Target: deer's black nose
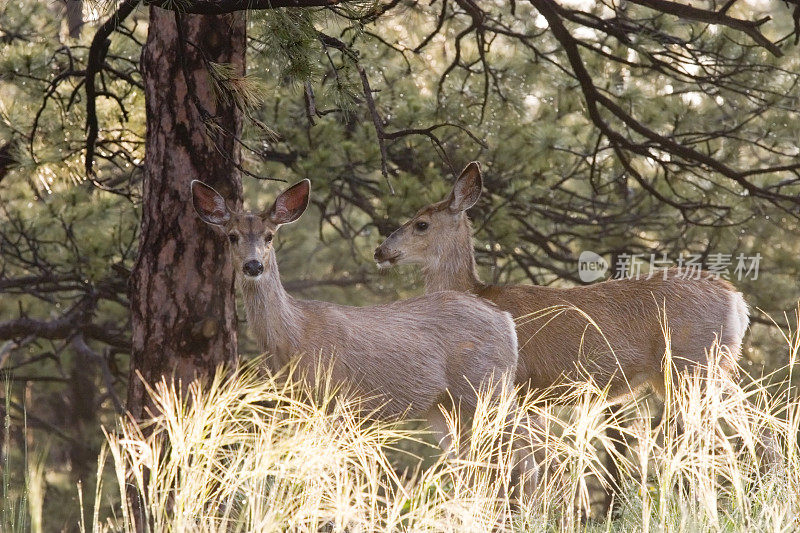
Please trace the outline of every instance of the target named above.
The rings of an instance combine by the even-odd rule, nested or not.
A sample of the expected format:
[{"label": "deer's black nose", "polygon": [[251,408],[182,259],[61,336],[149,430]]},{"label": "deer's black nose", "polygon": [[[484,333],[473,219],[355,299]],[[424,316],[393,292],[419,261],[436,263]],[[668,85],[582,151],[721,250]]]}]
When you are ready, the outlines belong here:
[{"label": "deer's black nose", "polygon": [[375,251],[374,254],[374,260],[377,261],[382,261],[383,259],[384,254],[383,250],[381,246],[378,246]]},{"label": "deer's black nose", "polygon": [[251,260],[244,263],[242,270],[247,275],[253,277],[260,275],[264,270],[263,264],[256,260]]}]

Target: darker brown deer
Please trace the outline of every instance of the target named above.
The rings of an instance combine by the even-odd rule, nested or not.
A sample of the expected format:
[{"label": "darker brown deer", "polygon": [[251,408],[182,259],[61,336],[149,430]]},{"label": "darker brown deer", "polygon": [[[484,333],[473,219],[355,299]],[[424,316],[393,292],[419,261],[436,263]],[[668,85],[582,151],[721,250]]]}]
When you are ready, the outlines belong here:
[{"label": "darker brown deer", "polygon": [[[320,366],[329,370],[334,384],[346,386],[364,400],[364,411],[381,418],[427,417],[443,448],[449,446],[448,429],[441,408],[455,408],[468,415],[475,410],[479,391],[493,391],[497,395],[509,390],[517,362],[517,344],[514,324],[510,315],[489,302],[466,293],[447,291],[377,306],[353,307],[326,302],[296,299],[285,291],[280,279],[273,240],[278,228],[299,219],[309,203],[310,181],[304,180],[282,192],[270,208],[262,212],[232,212],[219,192],[199,181],[192,181],[193,204],[199,218],[220,230],[230,242],[231,259],[235,264],[249,327],[268,357],[268,365],[275,371],[294,360],[306,376],[313,377]],[[514,446],[519,452],[518,476],[527,476],[526,487],[535,485],[536,467],[523,449],[527,443],[516,430]]]},{"label": "darker brown deer", "polygon": [[375,251],[374,258],[380,267],[411,263],[421,265],[427,294],[445,290],[454,290],[477,295],[492,302],[516,318],[520,355],[515,381],[526,388],[549,389],[559,384],[591,379],[601,388],[608,386],[611,398],[623,398],[648,385],[663,396],[665,385],[665,326],[669,331],[673,366],[679,373],[709,364],[708,355],[714,344],[721,346],[719,368],[732,377],[736,376],[743,338],[749,322],[748,307],[740,293],[729,282],[704,275],[683,278],[674,269],[650,278],[611,280],[587,286],[563,288],[522,285],[497,286],[484,283],[477,273],[471,223],[465,212],[479,200],[482,188],[480,165],[474,161],[464,169],[447,198],[422,209],[386,239]]}]

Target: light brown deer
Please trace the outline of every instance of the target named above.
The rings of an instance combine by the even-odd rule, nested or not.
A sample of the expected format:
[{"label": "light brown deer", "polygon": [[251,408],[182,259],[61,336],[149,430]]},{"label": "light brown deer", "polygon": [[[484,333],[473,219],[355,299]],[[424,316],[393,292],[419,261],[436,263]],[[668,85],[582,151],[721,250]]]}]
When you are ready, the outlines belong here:
[{"label": "light brown deer", "polygon": [[[450,444],[448,427],[439,406],[454,407],[468,415],[475,409],[479,390],[493,390],[497,395],[510,387],[517,362],[517,342],[514,324],[510,315],[489,302],[468,294],[446,291],[378,306],[354,307],[325,302],[295,299],[285,291],[280,279],[272,240],[279,227],[297,220],[308,206],[311,182],[304,180],[281,193],[270,208],[262,212],[232,212],[221,195],[208,185],[196,180],[192,184],[193,205],[200,218],[224,232],[230,241],[231,258],[236,266],[238,284],[243,295],[248,324],[261,347],[268,355],[268,364],[275,371],[295,358],[301,372],[312,378],[318,365],[330,370],[334,384],[345,385],[365,399],[364,410],[381,418],[410,417],[427,417],[445,451]],[[517,475],[527,475],[525,490],[530,490],[536,482],[536,469],[531,457],[519,455]],[[517,451],[528,444],[518,436],[514,444]]]},{"label": "light brown deer", "polygon": [[665,385],[665,324],[669,328],[673,364],[679,372],[708,364],[707,355],[715,341],[723,347],[720,368],[735,377],[743,338],[749,322],[748,307],[740,293],[728,282],[703,276],[699,279],[681,278],[674,269],[650,278],[610,280],[588,286],[562,288],[527,285],[498,286],[486,284],[479,278],[474,257],[472,227],[465,211],[478,201],[483,186],[479,162],[472,162],[464,169],[447,198],[422,209],[377,247],[374,257],[380,268],[412,263],[421,265],[427,294],[447,289],[475,294],[494,303],[516,318],[520,354],[515,382],[532,389],[546,389],[562,383],[590,378],[602,388],[608,386],[611,398],[622,398],[648,385],[663,396]]}]

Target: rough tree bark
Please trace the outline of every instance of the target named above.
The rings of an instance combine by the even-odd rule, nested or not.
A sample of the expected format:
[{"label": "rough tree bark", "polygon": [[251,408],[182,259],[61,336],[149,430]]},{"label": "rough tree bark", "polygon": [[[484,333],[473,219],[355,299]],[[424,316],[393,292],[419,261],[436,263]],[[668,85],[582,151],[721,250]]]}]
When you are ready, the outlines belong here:
[{"label": "rough tree bark", "polygon": [[[173,12],[151,6],[148,38],[141,57],[146,99],[146,149],[139,253],[130,282],[132,333],[132,357],[128,396],[128,409],[135,418],[147,417],[146,389],[138,374],[149,384],[157,383],[163,377],[179,380],[185,386],[195,378],[208,376],[219,363],[234,361],[237,355],[236,321],[232,266],[228,263],[225,240],[196,217],[191,204],[190,181],[201,178],[232,200],[234,207],[241,205],[241,180],[235,167],[241,157],[233,135],[240,135],[242,119],[234,105],[215,98],[205,61],[234,64],[239,74],[244,74],[246,25],[244,12],[216,16],[182,15],[180,33]],[[207,112],[219,127],[207,131],[202,118]],[[179,33],[188,41],[181,46]]]}]

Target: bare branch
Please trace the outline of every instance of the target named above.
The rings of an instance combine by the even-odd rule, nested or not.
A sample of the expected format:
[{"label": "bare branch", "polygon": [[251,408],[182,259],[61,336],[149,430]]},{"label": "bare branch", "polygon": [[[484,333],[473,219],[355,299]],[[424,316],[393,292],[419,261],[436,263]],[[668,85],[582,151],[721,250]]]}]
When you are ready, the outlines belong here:
[{"label": "bare branch", "polygon": [[631,0],[633,3],[648,7],[657,11],[686,19],[717,25],[721,25],[741,31],[749,36],[758,44],[777,57],[784,55],[779,47],[764,36],[758,29],[762,25],[771,18],[767,17],[756,21],[747,21],[727,16],[726,12],[730,5],[725,6],[718,12],[698,8],[688,5],[666,0]]},{"label": "bare branch", "polygon": [[85,74],[86,106],[86,144],[85,167],[88,178],[93,176],[93,163],[96,143],[98,136],[99,130],[96,106],[97,90],[95,84],[95,78],[102,68],[110,45],[109,37],[134,10],[138,4],[140,0],[124,0],[119,7],[100,27],[95,34],[90,46]]},{"label": "bare branch", "polygon": [[54,339],[61,339],[69,337],[76,329],[80,323],[86,321],[88,316],[93,310],[97,301],[96,297],[87,296],[78,302],[61,317],[50,321],[33,319],[24,316],[17,319],[0,322],[0,339],[15,339],[34,334],[41,338]]},{"label": "bare branch", "polygon": [[357,69],[361,78],[366,104],[368,108],[375,128],[381,155],[381,171],[390,189],[392,195],[395,193],[389,178],[387,162],[387,151],[385,141],[385,134],[381,117],[377,110],[372,94],[372,90],[369,83],[365,70],[359,63]]},{"label": "bare branch", "polygon": [[94,361],[100,366],[106,388],[118,415],[122,415],[126,413],[121,401],[115,391],[113,385],[113,377],[109,368],[106,358],[92,350],[86,343],[82,335],[78,334],[72,340],[72,345],[75,350],[89,359]]}]

